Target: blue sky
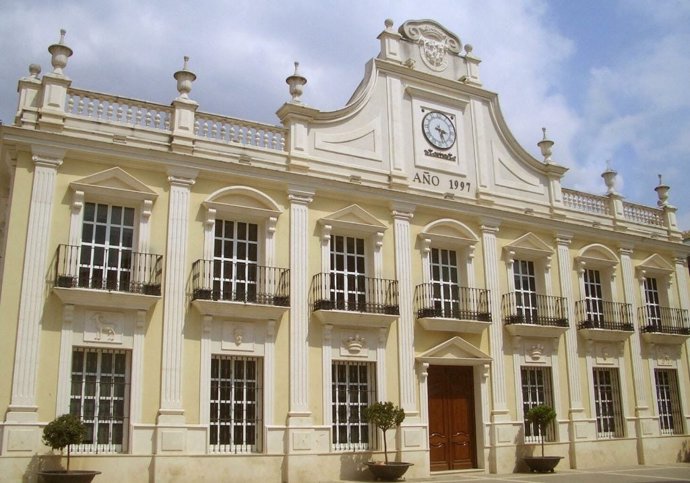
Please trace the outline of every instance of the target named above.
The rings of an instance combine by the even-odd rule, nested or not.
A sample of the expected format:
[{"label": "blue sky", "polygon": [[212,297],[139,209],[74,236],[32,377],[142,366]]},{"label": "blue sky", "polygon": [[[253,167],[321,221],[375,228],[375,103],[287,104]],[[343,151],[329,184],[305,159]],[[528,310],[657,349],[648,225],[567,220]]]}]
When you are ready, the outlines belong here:
[{"label": "blue sky", "polygon": [[75,50],[66,71],[76,87],[168,104],[177,94],[172,74],[181,67],[183,55],[191,56],[190,67],[198,76],[191,95],[202,111],[277,124],[275,112],[289,97],[284,78],[292,73],[292,62],[299,59],[302,72],[309,80],[303,100],[315,109],[332,110],[343,106],[361,79],[366,61],[378,53],[377,37],[389,16],[398,26],[407,19],[434,18],[475,48],[473,53],[483,60],[480,68],[484,87],[499,94],[501,108],[514,135],[527,150],[539,158],[537,145],[544,125],[555,143],[553,160],[570,167],[563,186],[599,194],[606,190],[600,177],[608,159],[619,174],[618,190],[630,201],[654,206],[658,172],[671,187],[670,202],[679,208],[680,227],[690,229],[690,4],[688,0],[554,0],[356,1],[195,1],[168,0],[101,2],[78,0],[3,0],[0,7],[0,41],[3,67],[0,71],[0,119],[11,124],[16,106],[16,81],[33,61],[50,71],[49,45],[57,41],[59,28],[67,29],[67,43]]}]

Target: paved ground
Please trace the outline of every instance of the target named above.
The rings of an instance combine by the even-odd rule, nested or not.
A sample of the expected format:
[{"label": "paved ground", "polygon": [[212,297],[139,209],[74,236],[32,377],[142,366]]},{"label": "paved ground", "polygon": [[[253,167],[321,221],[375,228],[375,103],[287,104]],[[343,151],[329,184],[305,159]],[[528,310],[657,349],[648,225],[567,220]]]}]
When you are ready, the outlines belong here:
[{"label": "paved ground", "polygon": [[627,467],[601,468],[589,470],[577,470],[563,469],[551,474],[522,473],[504,474],[488,474],[473,472],[452,473],[440,474],[427,479],[406,479],[407,483],[425,482],[438,483],[470,482],[477,483],[565,483],[657,483],[690,482],[690,464],[680,463],[669,465],[630,466]]}]

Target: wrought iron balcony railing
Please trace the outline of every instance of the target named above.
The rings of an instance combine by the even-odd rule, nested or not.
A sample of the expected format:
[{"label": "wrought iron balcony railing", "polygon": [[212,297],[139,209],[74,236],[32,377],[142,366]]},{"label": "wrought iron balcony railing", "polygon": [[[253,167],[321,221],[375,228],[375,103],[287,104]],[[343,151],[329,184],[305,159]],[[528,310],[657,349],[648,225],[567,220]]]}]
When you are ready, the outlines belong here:
[{"label": "wrought iron balcony railing", "polygon": [[126,248],[116,247],[111,248],[85,245],[70,245],[62,244],[58,246],[55,263],[55,274],[54,283],[56,287],[69,288],[81,288],[155,295],[161,295],[162,263],[162,255],[134,252]]},{"label": "wrought iron balcony railing", "polygon": [[319,273],[312,278],[311,303],[314,311],[319,310],[341,310],[345,311],[395,315],[399,314],[398,290],[398,281],[394,280],[366,277],[361,275],[332,273]]},{"label": "wrought iron balcony railing", "polygon": [[289,269],[262,266],[250,263],[198,259],[192,266],[192,299],[238,302],[288,307],[290,304]]},{"label": "wrought iron balcony railing", "polygon": [[418,285],[415,289],[415,310],[418,318],[443,318],[463,320],[472,320],[486,322],[491,322],[489,290],[464,287],[454,284],[443,284],[431,282]]},{"label": "wrought iron balcony railing", "polygon": [[632,321],[632,308],[631,304],[610,302],[601,300],[585,299],[576,302],[575,307],[578,323],[578,329],[602,329],[634,332],[634,327]]},{"label": "wrought iron balcony railing", "polygon": [[502,296],[502,311],[505,324],[528,324],[545,326],[568,327],[566,304],[565,298],[555,296],[539,295],[534,293],[516,292],[511,292]]},{"label": "wrought iron balcony railing", "polygon": [[684,309],[656,306],[657,305],[649,305],[638,308],[638,314],[640,327],[642,332],[652,333],[676,334],[681,335],[690,335],[690,319],[688,315],[688,311]]}]

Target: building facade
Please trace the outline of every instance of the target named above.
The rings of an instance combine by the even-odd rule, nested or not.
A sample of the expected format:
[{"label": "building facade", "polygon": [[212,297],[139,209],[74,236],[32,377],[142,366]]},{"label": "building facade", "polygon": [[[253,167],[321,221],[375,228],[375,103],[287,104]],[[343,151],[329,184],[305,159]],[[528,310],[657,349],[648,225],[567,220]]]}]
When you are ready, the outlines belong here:
[{"label": "building facade", "polygon": [[87,423],[88,439],[74,451],[72,466],[101,470],[103,481],[324,481],[367,478],[364,462],[381,457],[382,438],[362,417],[362,409],[376,400],[392,400],[408,415],[399,430],[388,434],[398,460],[413,462],[409,477],[470,468],[506,473],[523,469],[521,456],[533,453],[539,432],[524,420],[525,411],[538,403],[554,406],[558,418],[546,436],[548,453],[565,457],[562,466],[585,468],[616,464],[687,461],[690,423],[688,245],[684,245],[666,187],[660,179],[658,208],[629,203],[615,189],[615,170],[604,171],[601,196],[561,187],[568,169],[554,162],[546,130],[539,145],[544,159],[534,159],[512,137],[500,112],[497,95],[482,88],[478,57],[455,34],[433,21],[407,21],[396,30],[388,19],[379,37],[381,52],[367,63],[365,77],[343,109],[324,113],[300,101],[306,80],[297,70],[287,80],[291,99],[278,109],[279,127],[203,113],[190,94],[195,76],[186,65],[174,75],[180,95],[167,106],[74,88],[65,71],[72,50],[61,40],[49,48],[53,71],[41,76],[37,65],[18,83],[19,101],[14,125],[0,126],[2,241],[0,361],[6,375],[0,379],[0,472],[18,478],[59,462],[41,442],[41,428],[56,416],[71,411]]}]

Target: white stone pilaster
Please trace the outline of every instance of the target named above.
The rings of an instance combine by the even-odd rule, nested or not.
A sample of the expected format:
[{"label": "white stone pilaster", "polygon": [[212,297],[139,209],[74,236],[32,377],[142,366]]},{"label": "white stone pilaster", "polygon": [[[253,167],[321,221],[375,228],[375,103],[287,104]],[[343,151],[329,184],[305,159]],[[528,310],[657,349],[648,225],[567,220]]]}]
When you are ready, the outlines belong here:
[{"label": "white stone pilaster", "polygon": [[[492,319],[492,323],[490,327],[490,345],[492,361],[492,380],[493,412],[507,414],[505,367],[503,356],[503,325],[501,317],[501,298],[498,267],[499,254],[497,244],[498,222],[494,220],[484,220],[481,226],[484,263],[485,285],[490,292],[490,308]],[[512,277],[509,273],[508,282],[512,285]]]},{"label": "white stone pilaster", "polygon": [[394,222],[395,256],[396,277],[398,282],[399,296],[399,309],[400,313],[398,331],[399,382],[400,386],[400,405],[408,415],[416,415],[418,411],[416,397],[415,359],[414,348],[414,325],[415,321],[413,313],[413,291],[412,287],[410,222],[413,216],[413,206],[393,206],[392,213]]},{"label": "white stone pilaster", "polygon": [[210,399],[211,359],[212,355],[211,344],[212,344],[211,337],[213,317],[205,314],[202,318],[201,332],[200,357],[200,406],[199,410],[200,418],[200,424],[208,424],[210,421]]},{"label": "white stone pilaster", "polygon": [[377,397],[378,401],[388,401],[386,382],[387,382],[386,373],[386,344],[388,332],[387,328],[382,327],[378,329],[377,345],[376,350],[376,373]]},{"label": "white stone pilaster", "polygon": [[264,350],[264,365],[263,369],[264,375],[264,426],[274,424],[274,407],[276,399],[275,392],[276,381],[275,376],[275,365],[276,367],[275,352],[276,320],[268,320],[266,324],[266,334]]},{"label": "white stone pilaster", "polygon": [[565,298],[566,306],[566,315],[568,322],[568,328],[565,334],[566,338],[566,354],[568,377],[568,387],[570,403],[569,406],[570,418],[574,419],[575,413],[583,413],[581,383],[577,350],[578,339],[577,330],[577,322],[574,316],[575,312],[574,307],[574,296],[571,277],[572,269],[572,262],[569,249],[572,237],[572,235],[560,234],[556,236],[559,275],[561,292],[561,296]]},{"label": "white stone pilaster", "polygon": [[639,283],[635,280],[631,257],[632,255],[632,249],[626,248],[620,248],[619,253],[622,275],[623,286],[625,302],[631,304],[633,308],[632,313],[632,323],[636,329],[636,333],[628,339],[630,346],[633,377],[633,385],[636,403],[636,416],[640,416],[642,412],[646,412],[648,410],[645,392],[644,379],[642,364],[640,339],[639,336],[639,324],[636,307],[635,291],[639,289]]},{"label": "white stone pilaster", "polygon": [[311,417],[308,401],[309,384],[308,363],[308,335],[310,312],[308,292],[309,284],[308,250],[309,242],[309,216],[308,205],[312,202],[314,193],[297,190],[289,190],[290,208],[290,286],[291,294],[290,317],[290,395],[289,418],[307,418]]},{"label": "white stone pilaster", "polygon": [[62,321],[60,350],[58,372],[58,383],[56,399],[56,416],[69,413],[69,406],[71,375],[72,335],[73,335],[72,329],[75,307],[70,304],[64,304],[62,312]]},{"label": "white stone pilaster", "polygon": [[52,222],[53,202],[57,170],[62,163],[62,153],[37,153],[33,156],[34,168],[32,191],[30,201],[25,254],[31,255],[25,257],[23,267],[17,331],[11,401],[6,421],[35,421],[37,417],[36,396],[36,389],[38,370],[40,330],[46,295],[45,279],[47,271],[49,245]]},{"label": "white stone pilaster", "polygon": [[323,325],[322,340],[322,349],[323,353],[322,358],[322,365],[323,381],[324,387],[322,393],[322,400],[324,425],[330,426],[332,423],[332,414],[331,410],[332,404],[332,397],[331,390],[332,384],[332,338],[333,326],[329,324]]},{"label": "white stone pilaster", "polygon": [[135,317],[132,351],[130,391],[130,420],[132,424],[137,424],[142,422],[142,416],[144,365],[144,341],[146,329],[146,323],[147,311],[143,310],[137,310]]},{"label": "white stone pilaster", "polygon": [[170,185],[168,215],[168,227],[166,249],[164,295],[163,350],[162,359],[161,406],[159,412],[159,423],[184,423],[184,412],[182,404],[182,374],[184,330],[186,307],[185,285],[187,278],[187,250],[190,195],[191,188],[195,180],[186,173],[186,177],[173,174],[168,178]]}]

